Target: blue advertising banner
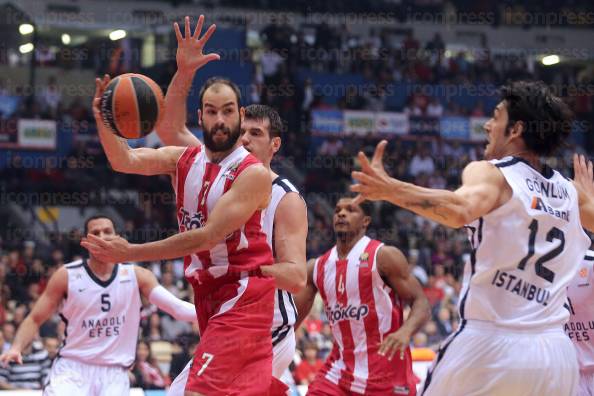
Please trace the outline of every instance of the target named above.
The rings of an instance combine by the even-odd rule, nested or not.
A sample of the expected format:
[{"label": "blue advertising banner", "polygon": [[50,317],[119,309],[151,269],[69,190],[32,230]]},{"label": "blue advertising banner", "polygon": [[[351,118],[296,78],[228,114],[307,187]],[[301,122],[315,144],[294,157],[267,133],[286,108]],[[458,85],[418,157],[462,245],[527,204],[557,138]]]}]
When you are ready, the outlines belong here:
[{"label": "blue advertising banner", "polygon": [[470,135],[470,126],[469,119],[465,117],[449,116],[445,116],[440,119],[440,133],[443,138],[460,139],[468,139]]}]

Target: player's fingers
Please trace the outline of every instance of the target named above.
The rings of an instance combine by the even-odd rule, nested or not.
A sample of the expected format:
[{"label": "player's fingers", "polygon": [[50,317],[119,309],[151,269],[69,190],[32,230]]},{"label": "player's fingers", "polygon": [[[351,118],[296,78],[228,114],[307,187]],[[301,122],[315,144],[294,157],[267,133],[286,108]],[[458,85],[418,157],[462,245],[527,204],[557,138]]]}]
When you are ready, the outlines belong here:
[{"label": "player's fingers", "polygon": [[96,97],[94,98],[98,97],[100,91],[101,81],[99,78],[95,78],[95,87],[96,87],[94,96]]},{"label": "player's fingers", "polygon": [[183,37],[178,23],[176,22],[174,22],[174,30],[178,44],[183,40]]},{"label": "player's fingers", "polygon": [[88,242],[98,245],[104,245],[105,243],[105,241],[95,235],[90,234],[86,236]]},{"label": "player's fingers", "polygon": [[395,354],[399,351],[400,343],[396,342],[393,342],[395,343],[393,344],[388,357],[389,360],[392,360]]},{"label": "player's fingers", "polygon": [[592,161],[588,160],[587,163],[588,164],[587,168],[588,180],[591,181],[592,181],[593,177],[593,166]]},{"label": "player's fingers", "polygon": [[216,29],[216,25],[214,24],[212,24],[207,30],[205,34],[203,36],[199,41],[202,46],[204,46],[208,41]]},{"label": "player's fingers", "polygon": [[[355,205],[360,205],[363,201],[364,203],[365,199],[362,194],[358,194],[354,199],[353,197],[352,203]],[[356,185],[351,186],[352,187]],[[351,190],[352,192],[352,189]]]},{"label": "player's fingers", "polygon": [[198,21],[196,27],[192,36],[193,39],[197,39],[198,38],[203,26],[204,20],[204,15],[200,15],[198,19]]},{"label": "player's fingers", "polygon": [[216,61],[220,60],[220,55],[215,53],[211,53],[213,54],[209,54],[203,57],[204,63],[204,64],[208,63],[212,61]]},{"label": "player's fingers", "polygon": [[377,164],[383,167],[383,157],[385,150],[386,147],[388,143],[386,140],[382,140],[376,147],[372,160],[372,164]]},{"label": "player's fingers", "polygon": [[375,180],[375,178],[374,177],[360,171],[352,171],[351,175],[354,179],[367,186],[373,185]]},{"label": "player's fingers", "polygon": [[185,18],[185,24],[184,39],[188,39],[191,37],[190,22],[190,18],[191,17],[187,16]]},{"label": "player's fingers", "polygon": [[363,152],[359,152],[358,155],[358,159],[360,163],[362,172],[364,172],[368,174],[374,174],[374,172],[369,161],[366,156]]},{"label": "player's fingers", "polygon": [[16,358],[17,363],[22,365],[23,364],[22,355],[19,354]]}]

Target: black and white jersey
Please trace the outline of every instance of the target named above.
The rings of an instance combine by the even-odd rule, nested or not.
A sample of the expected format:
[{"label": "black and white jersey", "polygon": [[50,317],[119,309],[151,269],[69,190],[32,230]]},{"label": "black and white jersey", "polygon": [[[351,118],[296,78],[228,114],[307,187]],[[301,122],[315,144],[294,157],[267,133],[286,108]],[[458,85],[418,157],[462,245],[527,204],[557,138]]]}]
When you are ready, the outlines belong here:
[{"label": "black and white jersey", "polygon": [[[273,346],[277,344],[284,339],[297,319],[297,311],[291,293],[277,288],[276,293],[272,331]],[[270,203],[263,213],[262,220],[262,227],[267,236],[267,241],[274,251],[274,220],[277,208],[283,197],[289,193],[299,193],[292,183],[285,178],[279,176],[272,182],[272,191]]]},{"label": "black and white jersey", "polygon": [[586,256],[579,262],[578,271],[569,286],[567,291],[568,297],[567,308],[570,313],[570,317],[564,328],[566,333],[575,345],[579,363],[580,371],[586,371],[591,372],[594,368],[594,261],[594,251],[588,250]]},{"label": "black and white jersey", "polygon": [[575,276],[580,263],[591,243],[581,226],[577,191],[572,183],[558,172],[545,166],[541,174],[521,158],[507,157],[500,160],[491,161],[502,173],[514,193],[508,202],[467,226],[472,248],[471,260],[467,263],[459,307],[462,319],[471,319],[493,322],[498,325],[522,329],[557,326],[561,328],[569,318],[569,313],[565,306],[568,286]]},{"label": "black and white jersey", "polygon": [[97,365],[117,365],[127,367],[134,363],[139,329],[141,304],[139,288],[133,264],[116,264],[110,278],[105,281],[100,280],[90,269],[86,260],[80,260],[65,265],[68,272],[68,288],[59,313],[66,326],[65,341],[58,355],[85,363]]}]

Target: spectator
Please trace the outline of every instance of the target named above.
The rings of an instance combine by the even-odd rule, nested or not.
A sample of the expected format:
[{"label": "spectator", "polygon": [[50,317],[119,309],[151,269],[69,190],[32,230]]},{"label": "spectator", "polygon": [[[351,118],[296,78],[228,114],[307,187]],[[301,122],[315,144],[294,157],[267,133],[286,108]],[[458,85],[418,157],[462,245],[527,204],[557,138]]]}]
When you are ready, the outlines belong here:
[{"label": "spectator", "polygon": [[53,361],[56,357],[58,354],[60,347],[60,342],[57,338],[53,337],[47,337],[43,339],[43,341],[44,347],[48,354],[49,359],[53,362]]},{"label": "spectator", "polygon": [[430,117],[434,117],[437,118],[442,117],[444,111],[443,107],[441,103],[437,97],[433,97],[427,107],[426,111],[426,115]]},{"label": "spectator", "polygon": [[181,352],[172,355],[172,359],[170,365],[169,377],[173,379],[177,377],[183,370],[187,363],[193,359],[193,354],[195,349],[198,344],[199,340],[199,335],[192,333],[183,333],[176,338],[176,343],[180,346]]},{"label": "spectator", "polygon": [[137,358],[132,372],[133,376],[132,382],[134,385],[143,389],[164,389],[166,384],[162,373],[151,354],[148,343],[144,341],[139,341],[137,348]]},{"label": "spectator", "polygon": [[55,118],[57,114],[58,109],[61,104],[62,96],[57,84],[56,78],[52,76],[48,78],[47,85],[41,94],[42,107],[43,111],[49,113],[50,117]]},{"label": "spectator", "polygon": [[430,174],[434,173],[435,169],[435,165],[433,159],[430,155],[426,147],[421,147],[418,153],[412,159],[409,168],[409,173],[414,177],[418,176],[421,173]]},{"label": "spectator", "polygon": [[317,347],[314,342],[310,342],[305,345],[304,350],[304,358],[301,362],[297,367],[295,371],[294,376],[296,383],[302,385],[308,385],[312,382],[315,377],[317,373],[323,365],[323,361],[317,357],[318,351]]},{"label": "spectator", "polygon": [[23,364],[10,363],[8,367],[0,367],[0,389],[10,390],[11,389],[41,389],[48,374],[51,366],[51,361],[41,342],[36,341],[27,347],[22,353]]}]

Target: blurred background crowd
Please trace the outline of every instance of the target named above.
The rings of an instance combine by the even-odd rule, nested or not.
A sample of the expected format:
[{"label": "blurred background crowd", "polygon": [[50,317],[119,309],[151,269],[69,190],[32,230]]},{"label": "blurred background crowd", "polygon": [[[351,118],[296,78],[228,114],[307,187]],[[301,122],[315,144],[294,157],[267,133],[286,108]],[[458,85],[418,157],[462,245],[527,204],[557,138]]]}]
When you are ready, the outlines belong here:
[{"label": "blurred background crowd", "polygon": [[[48,11],[49,2],[8,2],[0,7],[14,18],[0,23],[0,31],[7,33],[0,49],[0,346],[6,352],[18,327],[44,289],[50,276],[59,266],[87,255],[79,245],[84,219],[98,211],[117,217],[119,233],[133,243],[160,239],[177,231],[174,196],[168,177],[138,177],[112,172],[97,140],[90,104],[95,74],[145,73],[166,89],[175,69],[175,42],[170,23],[184,15],[213,14],[218,25],[210,50],[222,53],[221,63],[198,72],[188,103],[188,126],[200,137],[196,116],[198,86],[207,78],[218,73],[239,83],[245,104],[262,103],[276,107],[287,125],[283,146],[272,167],[289,177],[299,188],[308,203],[309,233],[307,246],[308,258],[318,257],[333,245],[332,216],[334,202],[348,189],[358,150],[370,154],[381,137],[390,139],[385,161],[389,174],[426,187],[452,189],[459,185],[461,171],[468,162],[482,158],[483,141],[432,131],[383,134],[373,129],[355,134],[315,127],[317,115],[351,111],[400,113],[409,119],[429,122],[453,116],[462,119],[489,117],[497,100],[496,88],[510,79],[541,79],[548,83],[575,110],[576,126],[571,140],[549,164],[571,177],[570,153],[592,151],[594,50],[588,47],[593,41],[594,10],[590,1],[552,2],[526,2],[402,1],[307,1],[295,9],[270,1],[150,1],[117,5],[133,15],[129,30],[109,38],[98,27],[110,27],[101,19],[86,27],[77,19],[70,29],[43,18],[44,12],[55,12],[62,17],[100,8],[100,1],[88,0]],[[401,249],[431,302],[432,318],[411,342],[411,347],[437,350],[439,343],[456,329],[458,321],[457,304],[463,273],[471,251],[464,230],[449,230],[390,205],[376,203],[369,235]],[[147,389],[163,389],[182,370],[198,340],[197,328],[177,321],[144,301],[136,364],[129,372],[134,385]],[[319,299],[307,320],[296,331],[298,348],[288,380],[298,385],[309,383],[333,346],[330,328]],[[39,388],[63,337],[63,323],[57,315],[42,327],[39,339],[28,349],[24,366],[0,368],[0,389],[14,387]],[[161,284],[181,299],[192,300],[192,292],[184,278],[181,260],[137,263],[154,271]],[[26,146],[19,131],[21,120],[53,120],[54,145],[42,148]],[[501,37],[518,37],[525,31],[545,41],[541,49],[532,48],[530,42],[502,43]],[[565,55],[549,61],[544,58],[581,35],[585,41],[573,44],[579,56]],[[160,142],[153,136],[131,144],[155,146]],[[585,17],[584,22],[571,22],[570,13]],[[135,28],[142,20],[141,25],[150,30],[150,36]],[[27,23],[33,30],[28,33],[18,32]],[[463,20],[462,15],[475,16],[477,21]],[[548,37],[541,28],[554,29]],[[452,24],[461,32],[452,35]]]}]

